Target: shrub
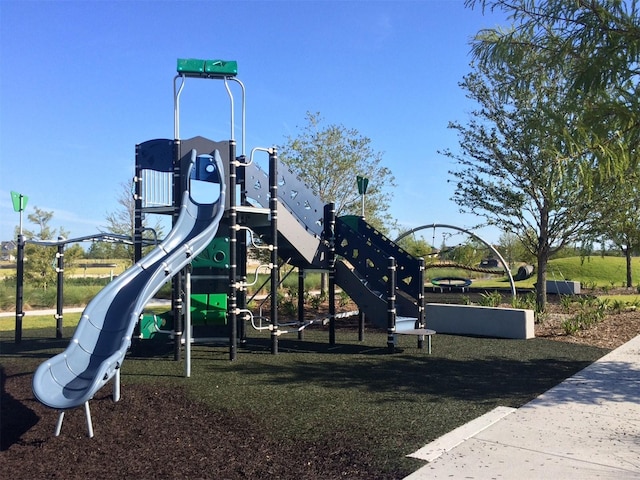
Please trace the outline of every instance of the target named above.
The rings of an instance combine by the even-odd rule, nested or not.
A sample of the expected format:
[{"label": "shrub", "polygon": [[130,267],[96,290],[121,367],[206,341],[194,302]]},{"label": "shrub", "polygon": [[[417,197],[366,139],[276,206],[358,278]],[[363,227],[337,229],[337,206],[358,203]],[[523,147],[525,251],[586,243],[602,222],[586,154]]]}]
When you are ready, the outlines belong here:
[{"label": "shrub", "polygon": [[495,307],[499,306],[502,301],[502,295],[497,291],[488,292],[484,291],[480,296],[479,304],[482,306]]},{"label": "shrub", "polygon": [[318,310],[320,306],[326,299],[326,294],[322,293],[319,294],[310,296],[309,301],[311,305],[314,309]]},{"label": "shrub", "polygon": [[297,305],[295,301],[289,297],[287,297],[278,304],[279,313],[285,316],[293,316],[297,314]]},{"label": "shrub", "polygon": [[534,293],[530,292],[523,296],[512,297],[511,304],[513,308],[526,309],[531,309],[535,311],[537,307],[536,304],[536,298]]},{"label": "shrub", "polygon": [[338,305],[343,308],[347,306],[349,303],[350,299],[349,295],[345,292],[340,290],[338,298]]},{"label": "shrub", "polygon": [[574,300],[573,296],[569,295],[562,295],[560,301],[561,306],[563,310],[567,313],[569,313],[574,302]]},{"label": "shrub", "polygon": [[612,313],[617,314],[619,314],[627,308],[627,304],[624,300],[616,299],[611,302],[610,306]]}]

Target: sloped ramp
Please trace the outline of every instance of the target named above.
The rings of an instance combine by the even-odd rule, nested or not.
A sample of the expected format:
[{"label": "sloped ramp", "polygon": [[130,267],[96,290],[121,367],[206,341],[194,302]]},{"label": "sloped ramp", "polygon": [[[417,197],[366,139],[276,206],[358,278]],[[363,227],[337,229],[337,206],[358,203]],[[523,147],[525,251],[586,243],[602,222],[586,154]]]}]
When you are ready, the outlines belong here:
[{"label": "sloped ramp", "polygon": [[[364,313],[367,319],[374,325],[379,328],[386,329],[388,325],[388,307],[386,293],[370,289],[367,281],[358,275],[357,271],[352,267],[342,260],[338,260],[335,265],[336,269],[335,274],[335,280],[337,285],[349,295],[349,296]],[[416,307],[407,299],[399,295],[395,298],[398,302],[396,307],[397,311],[396,322],[396,331],[398,332],[415,329],[416,317],[412,314]]]}]

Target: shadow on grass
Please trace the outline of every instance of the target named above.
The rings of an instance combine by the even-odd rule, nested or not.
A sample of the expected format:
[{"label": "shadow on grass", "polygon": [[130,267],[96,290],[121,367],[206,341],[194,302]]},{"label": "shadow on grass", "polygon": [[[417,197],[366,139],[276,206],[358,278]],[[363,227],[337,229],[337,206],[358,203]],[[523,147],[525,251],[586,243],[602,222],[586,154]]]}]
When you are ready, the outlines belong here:
[{"label": "shadow on grass", "polygon": [[5,357],[13,356],[23,358],[48,358],[64,350],[69,344],[70,338],[57,339],[53,338],[33,337],[22,337],[22,341],[17,344],[13,341],[0,341],[0,354]]},{"label": "shadow on grass", "polygon": [[[488,339],[439,335],[434,338],[434,354],[415,348],[414,338],[401,344],[393,355],[388,353],[385,334],[369,335],[366,342],[346,341],[329,346],[322,331],[306,340],[298,340],[293,336],[280,338],[278,343],[279,355],[271,355],[271,339],[267,336],[249,339],[246,344],[239,344],[238,362],[228,362],[228,347],[218,345],[214,347],[199,345],[194,352],[194,360],[210,372],[231,370],[252,377],[252,382],[267,385],[316,386],[330,390],[348,388],[379,394],[372,397],[376,403],[394,402],[398,394],[429,396],[426,401],[460,400],[486,402],[500,401],[502,405],[520,406],[589,365],[606,351],[600,349],[537,339],[524,341]],[[169,377],[181,375],[181,364],[172,361],[173,344],[160,342],[145,344],[145,351],[128,355],[128,361],[141,360],[140,366],[133,369],[132,375]],[[48,358],[66,347],[69,339],[26,338],[18,345],[4,341],[0,346],[2,356],[11,361]],[[606,375],[594,379],[595,384],[589,387],[603,396],[607,395]],[[621,398],[640,402],[640,392],[620,393]],[[153,366],[144,364],[149,359],[159,360]],[[344,337],[352,338],[348,332]]]},{"label": "shadow on grass", "polygon": [[517,407],[587,366],[590,362],[553,359],[521,360],[496,357],[469,361],[444,358],[431,358],[425,359],[399,356],[381,361],[348,361],[318,362],[301,360],[297,362],[282,365],[244,364],[241,369],[243,374],[257,377],[255,381],[273,384],[288,384],[294,387],[298,384],[314,384],[325,389],[355,388],[369,393],[390,394],[375,397],[379,402],[394,401],[397,394],[401,393],[433,396],[434,402],[455,399],[470,401],[488,401],[506,399],[515,404],[505,405]]},{"label": "shadow on grass", "polygon": [[[424,350],[406,346],[407,342],[393,354],[389,354],[386,346],[379,346],[382,336],[369,344],[347,343],[332,346],[322,342],[287,340],[279,342],[279,351],[296,357],[290,361],[273,361],[262,355],[263,359],[237,367],[245,374],[255,377],[255,381],[267,384],[287,384],[303,386],[310,383],[326,389],[354,388],[367,392],[385,394],[376,396],[377,402],[394,401],[394,394],[401,393],[433,396],[434,402],[449,399],[481,402],[507,400],[503,405],[518,407],[588,366],[607,351],[601,349],[541,340],[520,341],[447,336],[441,335],[434,342],[434,352],[431,356]],[[252,339],[246,346],[254,352],[267,353],[270,346],[269,339]],[[592,388],[607,397],[606,378],[602,377]],[[628,401],[640,401],[640,391],[626,395]]]}]

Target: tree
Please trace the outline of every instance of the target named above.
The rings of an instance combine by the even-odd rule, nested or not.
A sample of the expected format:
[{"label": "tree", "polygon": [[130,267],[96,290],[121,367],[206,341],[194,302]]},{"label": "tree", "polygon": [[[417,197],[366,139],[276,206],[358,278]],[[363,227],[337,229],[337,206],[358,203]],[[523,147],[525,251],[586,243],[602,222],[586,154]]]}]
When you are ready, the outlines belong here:
[{"label": "tree", "polygon": [[[434,247],[429,244],[424,238],[416,238],[415,235],[416,234],[403,237],[398,243],[400,247],[401,247],[410,254],[415,257],[421,257],[426,259],[428,257],[434,252]],[[400,231],[400,236],[405,232]]]},{"label": "tree", "polygon": [[[49,284],[55,282],[56,278],[56,273],[54,268],[55,256],[57,252],[54,248],[46,246],[30,243],[25,244],[25,276],[27,280],[46,290]],[[28,221],[36,226],[36,230],[23,229],[23,234],[26,240],[55,240],[56,236],[60,236],[64,237],[68,235],[62,228],[57,235],[55,230],[49,224],[53,217],[53,212],[46,211],[34,206],[34,212],[27,216]]]},{"label": "tree", "polygon": [[509,232],[502,232],[498,241],[498,249],[507,262],[513,270],[513,265],[517,262],[523,262],[528,263],[535,262],[535,259],[522,243],[517,235]]},{"label": "tree", "polygon": [[[107,223],[100,229],[104,233],[111,233],[119,235],[123,235],[133,238],[135,226],[135,201],[132,194],[131,184],[127,182],[121,182],[117,202],[121,207],[113,212],[108,213],[105,219]],[[94,258],[99,258],[103,259],[110,258],[117,258],[128,259],[133,263],[135,259],[134,254],[133,246],[121,243],[95,242],[89,247],[89,255]],[[163,234],[163,228],[158,220],[152,228],[155,232],[158,239],[161,239]],[[152,241],[156,238],[149,229],[143,234],[143,238]],[[147,222],[143,220],[143,226],[147,227]]]},{"label": "tree", "polygon": [[[640,11],[637,0],[580,0],[576,1],[556,0],[467,0],[467,6],[503,10],[515,24],[510,30],[488,29],[479,32],[473,43],[473,52],[476,59],[487,68],[505,63],[517,64],[523,56],[535,54],[541,59],[538,65],[530,65],[531,69],[546,70],[564,67],[568,98],[584,108],[578,128],[565,138],[577,149],[588,149],[593,153],[597,161],[595,166],[599,175],[593,177],[592,190],[609,189],[611,185],[622,185],[612,192],[612,199],[633,195],[622,204],[636,204],[638,193],[634,174],[638,166],[636,149],[627,147],[637,145],[640,140]],[[611,217],[604,208],[600,213],[605,221],[601,223],[628,258],[627,283],[631,282],[630,255],[634,245],[633,221],[628,221],[635,208],[631,206],[618,216]]]},{"label": "tree", "polygon": [[551,255],[590,230],[594,207],[601,201],[604,190],[591,190],[593,157],[576,151],[566,139],[567,134],[573,130],[578,116],[566,98],[566,83],[562,66],[555,69],[535,71],[535,79],[527,77],[534,70],[528,67],[539,62],[535,54],[520,57],[518,64],[505,63],[488,68],[480,64],[460,84],[480,107],[473,111],[468,125],[451,122],[449,127],[458,131],[461,154],[446,149],[443,153],[457,162],[458,168],[450,171],[456,182],[457,189],[453,198],[463,212],[474,213],[484,218],[487,224],[497,226],[503,231],[516,235],[531,254],[535,255],[537,264],[536,302],[540,312],[546,307],[546,282],[547,264]]},{"label": "tree", "polygon": [[389,168],[382,166],[382,153],[373,151],[370,138],[361,136],[357,130],[334,124],[321,128],[322,119],[319,113],[306,113],[307,124],[296,137],[288,137],[286,143],[279,147],[281,161],[302,179],[324,203],[335,202],[337,215],[361,214],[361,199],[356,186],[356,177],[360,175],[370,179],[365,198],[365,209],[367,221],[382,232],[387,231],[392,219],[388,212],[395,180]]},{"label": "tree", "polygon": [[626,287],[633,287],[632,260],[632,255],[640,250],[640,172],[636,171],[628,174],[622,181],[617,184],[614,195],[604,211],[600,212],[600,233],[614,244],[626,258]]},{"label": "tree", "polygon": [[624,1],[620,0],[466,0],[466,6],[502,10],[514,22],[511,29],[492,28],[483,30],[477,34],[472,44],[472,51],[476,60],[488,69],[504,63],[526,67],[520,63],[523,57],[535,55],[540,62],[527,65],[529,75],[521,78],[535,78],[536,71],[564,68],[568,99],[584,109],[580,127],[564,138],[580,150],[587,148],[599,157],[598,167],[605,177],[602,181],[608,182],[612,173],[619,176],[627,171],[629,159],[619,147],[617,135],[611,133],[611,121],[636,145],[640,139],[640,67],[640,13],[637,0]]}]

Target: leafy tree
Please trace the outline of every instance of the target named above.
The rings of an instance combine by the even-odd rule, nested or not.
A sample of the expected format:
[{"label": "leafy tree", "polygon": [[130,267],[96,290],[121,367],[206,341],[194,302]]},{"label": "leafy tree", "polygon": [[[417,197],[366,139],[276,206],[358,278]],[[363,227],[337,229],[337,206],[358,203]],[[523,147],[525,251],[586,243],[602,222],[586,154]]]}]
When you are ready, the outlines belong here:
[{"label": "leafy tree", "polygon": [[498,241],[498,249],[503,257],[512,269],[516,262],[521,262],[530,263],[535,262],[535,258],[525,247],[518,236],[509,232],[502,232]]},{"label": "leafy tree", "polygon": [[616,246],[626,259],[626,287],[633,287],[632,256],[640,251],[640,172],[631,172],[621,181],[617,185],[613,196],[608,204],[601,213],[599,225],[599,231]]},{"label": "leafy tree", "polygon": [[[514,24],[510,29],[491,28],[479,32],[472,45],[473,55],[487,69],[505,63],[529,69],[519,80],[535,78],[536,71],[563,68],[568,98],[583,109],[579,128],[564,137],[578,150],[588,149],[599,156],[598,167],[602,173],[620,175],[627,171],[629,159],[619,147],[618,137],[611,129],[611,122],[635,145],[640,139],[640,86],[638,77],[640,61],[640,13],[637,0],[624,1],[620,0],[466,0],[466,6],[505,11]],[[522,65],[521,59],[533,55],[539,59],[537,64]]]},{"label": "leafy tree", "polygon": [[[120,190],[117,197],[117,202],[120,208],[107,214],[105,218],[107,224],[99,229],[104,233],[110,233],[128,236],[133,238],[135,223],[135,201],[132,194],[131,188],[131,184],[127,182],[120,182]],[[104,258],[124,258],[134,262],[134,251],[132,246],[119,243],[96,242],[90,248],[98,253]],[[110,257],[104,257],[107,253]]]},{"label": "leafy tree", "polygon": [[[25,244],[25,268],[24,275],[27,280],[46,290],[49,284],[56,281],[55,263],[56,249],[51,247],[30,243]],[[46,211],[38,207],[34,207],[34,212],[27,216],[28,221],[35,225],[35,230],[24,229],[23,234],[26,240],[55,240],[58,235],[64,237],[68,234],[61,228],[57,235],[55,230],[49,225],[53,217],[53,212]]]},{"label": "leafy tree", "polygon": [[[636,173],[638,156],[635,147],[640,140],[640,86],[639,82],[640,48],[640,11],[637,0],[581,0],[577,1],[555,0],[467,0],[467,6],[502,10],[509,15],[514,24],[510,30],[488,29],[478,34],[473,44],[473,51],[477,60],[488,67],[504,63],[517,64],[523,56],[534,54],[540,58],[540,64],[530,68],[551,69],[564,65],[569,98],[584,108],[578,129],[569,136],[565,136],[577,149],[588,148],[596,155],[599,178],[593,189],[607,188],[611,185],[619,185],[612,194],[612,204],[629,205],[617,211],[601,210],[602,227],[628,258],[627,285],[631,282],[630,256],[636,244],[634,229],[635,206],[638,194]],[[624,202],[613,200],[627,197]]]},{"label": "leafy tree", "polygon": [[[433,253],[434,247],[429,244],[424,238],[417,238],[413,235],[408,235],[400,240],[398,243],[404,250],[415,257],[419,257],[426,258]],[[402,234],[403,232],[399,232]]]},{"label": "leafy tree", "polygon": [[453,199],[464,212],[474,213],[484,218],[487,224],[497,226],[503,231],[517,236],[530,253],[536,257],[537,269],[536,301],[539,309],[544,310],[546,303],[546,282],[547,264],[551,255],[590,230],[593,209],[605,191],[590,189],[593,157],[577,151],[565,140],[568,132],[575,128],[576,114],[566,100],[566,83],[561,65],[556,70],[536,71],[534,79],[529,78],[530,66],[539,62],[537,56],[533,54],[521,57],[518,64],[503,63],[489,68],[480,64],[460,85],[478,105],[467,126],[454,121],[449,126],[459,133],[460,154],[447,150],[443,153],[457,162],[458,168],[450,171],[458,186]]},{"label": "leafy tree", "polygon": [[[116,200],[120,208],[107,214],[106,219],[106,225],[100,228],[103,233],[111,233],[119,235],[123,235],[133,238],[135,226],[135,201],[133,197],[130,183],[126,182],[120,182],[120,191]],[[89,249],[89,255],[93,258],[102,258],[100,259],[114,258],[129,259],[133,264],[134,258],[134,251],[133,246],[121,243],[101,242],[94,242]],[[163,228],[158,220],[152,228],[156,232],[158,239],[161,239],[163,234]],[[155,239],[151,232],[147,231],[143,236],[146,239],[151,240]],[[143,222],[143,226],[147,226],[147,222]]]},{"label": "leafy tree", "polygon": [[392,220],[388,211],[392,195],[392,190],[395,186],[395,180],[389,168],[382,165],[382,153],[373,151],[370,138],[361,136],[357,130],[334,124],[323,127],[320,113],[307,113],[306,117],[307,123],[296,137],[288,137],[286,143],[279,147],[281,161],[302,179],[324,203],[335,202],[337,215],[354,214],[361,215],[361,197],[357,192],[356,179],[358,175],[369,178],[369,183],[365,198],[365,215],[368,222],[381,231],[386,231]]},{"label": "leafy tree", "polygon": [[439,260],[452,262],[466,266],[471,266],[478,265],[483,258],[486,251],[486,245],[473,238],[469,238],[457,245],[453,246],[447,246],[445,243],[445,239],[443,237],[443,243],[441,249],[440,248]]}]

